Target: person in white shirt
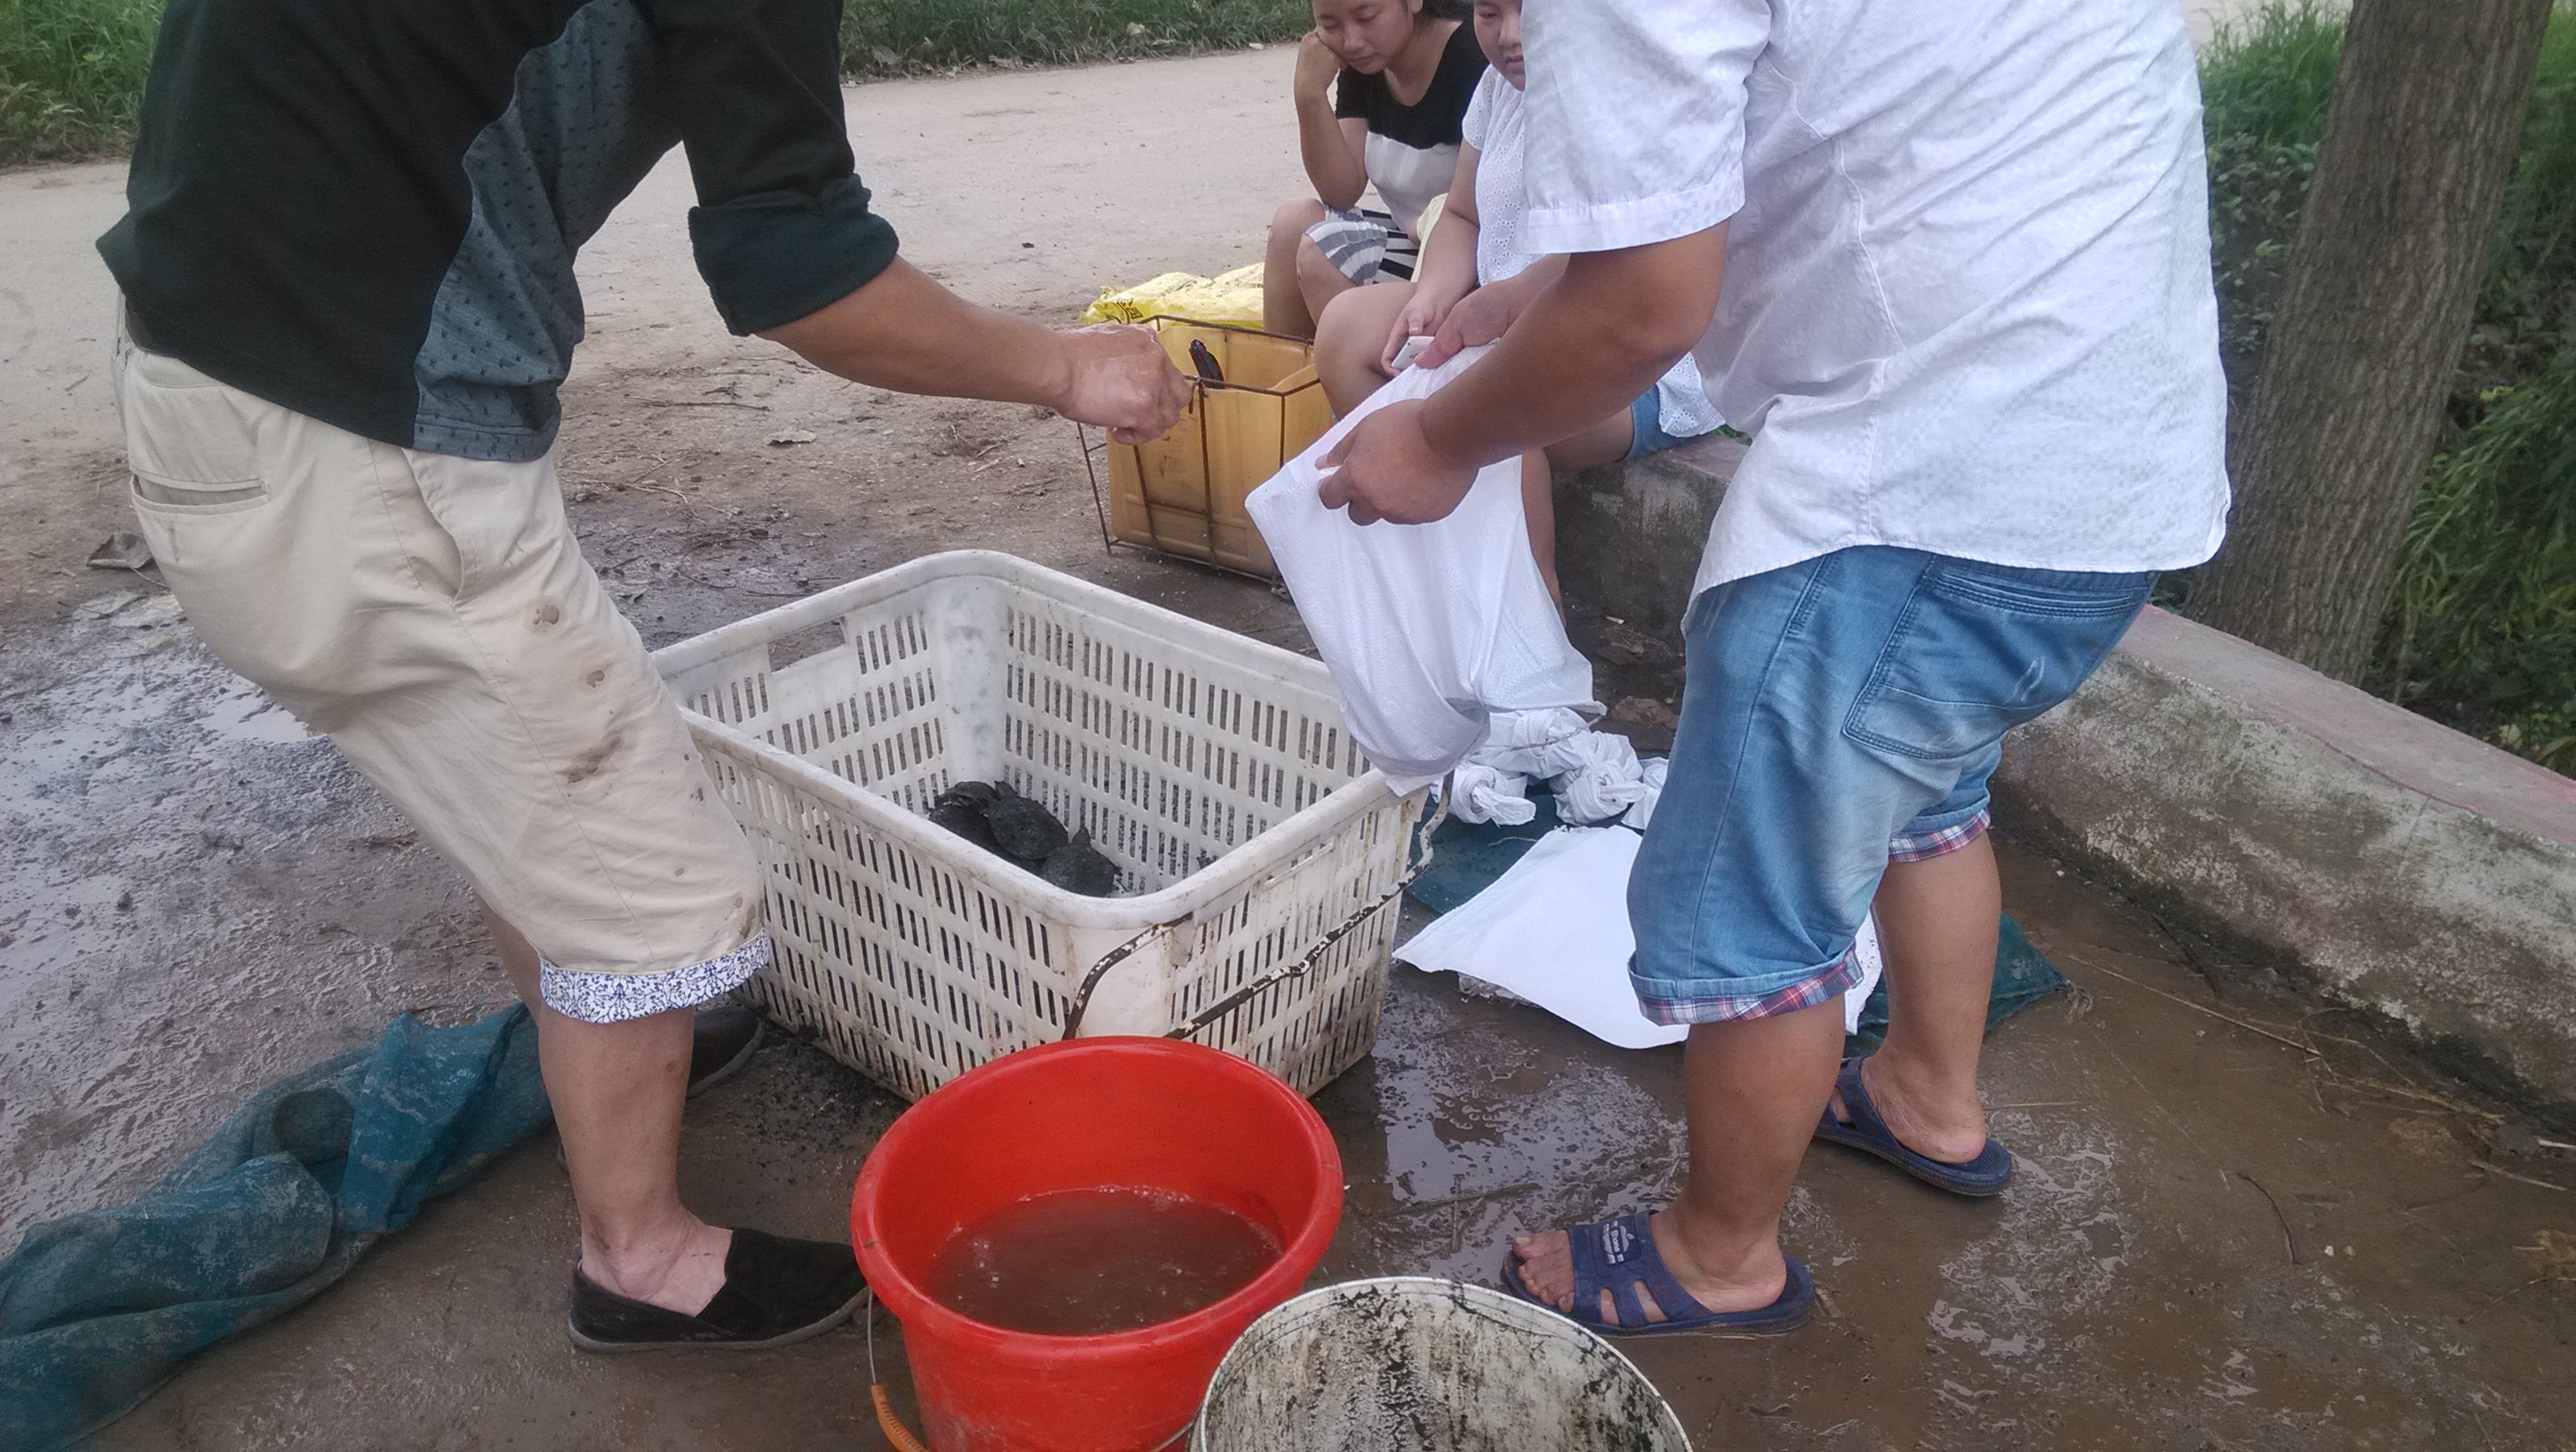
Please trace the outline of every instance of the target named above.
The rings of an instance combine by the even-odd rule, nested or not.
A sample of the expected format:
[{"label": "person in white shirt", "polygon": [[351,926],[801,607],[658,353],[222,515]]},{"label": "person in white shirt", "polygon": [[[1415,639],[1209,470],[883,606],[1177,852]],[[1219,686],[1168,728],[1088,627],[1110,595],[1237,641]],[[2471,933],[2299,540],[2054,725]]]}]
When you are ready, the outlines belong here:
[{"label": "person in white shirt", "polygon": [[[1649,1016],[1693,1026],[1685,1063],[1692,1165],[1684,1190],[1665,1209],[1519,1239],[1504,1266],[1512,1289],[1608,1332],[1792,1330],[1813,1308],[1813,1278],[1779,1243],[1779,1216],[1810,1138],[1844,1142],[1963,1195],[2003,1190],[2013,1159],[1988,1137],[1975,1076],[2001,907],[1985,790],[2005,732],[2072,694],[2142,609],[2156,572],[2203,562],[2221,541],[2228,499],[2196,71],[2181,16],[2167,0],[1965,0],[1939,8],[1837,0],[1591,0],[1530,10],[1523,251],[1572,254],[1561,276],[1511,319],[1450,315],[1423,363],[1500,336],[1499,346],[1441,393],[1373,413],[1329,456],[1324,498],[1362,522],[1435,520],[1457,504],[1475,471],[1603,417],[1692,350],[1720,413],[1754,437],[1712,525],[1685,625],[1689,676],[1669,781],[1631,878],[1632,980]],[[1884,944],[1893,1022],[1877,1054],[1843,1062],[1839,995],[1853,979],[1852,942],[1874,903]]]},{"label": "person in white shirt", "polygon": [[[1316,328],[1316,362],[1321,382],[1337,416],[1348,412],[1395,373],[1410,339],[1432,337],[1456,308],[1510,317],[1563,270],[1563,256],[1533,257],[1518,249],[1523,192],[1525,87],[1520,0],[1475,0],[1472,30],[1489,63],[1461,124],[1463,137],[1437,228],[1425,239],[1415,280],[1343,291],[1327,304]],[[1715,430],[1721,422],[1707,396],[1693,358],[1685,356],[1625,407],[1522,459],[1524,505],[1535,555],[1551,593],[1559,593],[1553,558],[1552,469],[1581,469],[1653,452]]]}]

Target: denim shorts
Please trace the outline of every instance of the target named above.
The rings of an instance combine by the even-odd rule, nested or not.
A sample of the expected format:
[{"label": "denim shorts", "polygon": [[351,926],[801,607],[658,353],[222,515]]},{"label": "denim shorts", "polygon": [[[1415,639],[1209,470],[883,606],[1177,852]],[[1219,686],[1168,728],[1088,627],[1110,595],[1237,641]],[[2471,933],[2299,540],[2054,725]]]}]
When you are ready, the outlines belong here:
[{"label": "denim shorts", "polygon": [[1988,784],[2006,732],[2068,698],[2112,649],[2146,602],[2154,576],[2010,568],[1886,546],[1864,545],[1713,587],[1695,602],[1688,624],[1686,689],[1668,779],[1631,875],[1632,981],[1645,1014],[1663,1024],[1701,1023],[1786,1013],[1839,996],[1859,978],[1850,950],[1889,862],[1933,857],[1974,842],[1988,824]]},{"label": "denim shorts", "polygon": [[1687,442],[1687,438],[1671,435],[1663,429],[1661,420],[1659,380],[1631,403],[1632,442],[1624,458],[1633,459]]}]

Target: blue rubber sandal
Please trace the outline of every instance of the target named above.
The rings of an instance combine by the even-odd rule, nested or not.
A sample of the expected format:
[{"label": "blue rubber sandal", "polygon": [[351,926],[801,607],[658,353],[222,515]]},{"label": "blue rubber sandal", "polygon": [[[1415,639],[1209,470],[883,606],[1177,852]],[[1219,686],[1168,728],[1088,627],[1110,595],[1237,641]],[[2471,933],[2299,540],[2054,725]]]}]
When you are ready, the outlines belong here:
[{"label": "blue rubber sandal", "polygon": [[1852,1119],[1847,1123],[1836,1119],[1829,1104],[1814,1135],[1819,1139],[1860,1150],[1898,1167],[1920,1181],[1962,1196],[1985,1198],[2002,1193],[2013,1176],[2013,1157],[1990,1137],[1976,1157],[1961,1164],[1932,1159],[1905,1147],[1888,1127],[1867,1094],[1861,1075],[1863,1056],[1844,1059],[1835,1087]]},{"label": "blue rubber sandal", "polygon": [[[1568,1230],[1576,1277],[1574,1309],[1570,1314],[1533,1294],[1517,1272],[1517,1257],[1507,1251],[1501,1277],[1507,1292],[1606,1336],[1646,1336],[1699,1333],[1745,1337],[1779,1335],[1795,1330],[1811,1316],[1817,1297],[1812,1275],[1795,1257],[1786,1257],[1787,1281],[1780,1296],[1768,1306],[1742,1312],[1715,1312],[1705,1309],[1673,1278],[1657,1250],[1650,1229],[1650,1212],[1640,1212],[1618,1219],[1574,1226]],[[1642,1282],[1667,1320],[1650,1323],[1636,1289]],[[1600,1295],[1605,1289],[1611,1293],[1617,1324],[1600,1320]]]}]

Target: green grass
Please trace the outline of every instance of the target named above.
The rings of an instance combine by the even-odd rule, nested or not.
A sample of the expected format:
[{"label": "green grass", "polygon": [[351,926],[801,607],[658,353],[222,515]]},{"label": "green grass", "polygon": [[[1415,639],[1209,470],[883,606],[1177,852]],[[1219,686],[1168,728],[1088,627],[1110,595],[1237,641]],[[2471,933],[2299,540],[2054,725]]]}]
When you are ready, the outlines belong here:
[{"label": "green grass", "polygon": [[[2502,212],[2495,257],[2481,294],[2481,324],[2519,329],[2498,342],[2541,344],[2576,333],[2576,9],[2561,7],[2544,39],[2533,99],[2516,168]],[[2526,353],[2521,371],[2533,372],[2539,365]]]},{"label": "green grass", "polygon": [[1225,48],[1296,38],[1312,25],[1307,0],[846,0],[842,31],[843,67],[856,77],[944,70],[976,64],[1064,64]]},{"label": "green grass", "polygon": [[130,135],[160,13],[160,0],[0,0],[0,162],[78,157],[118,147]]},{"label": "green grass", "polygon": [[2373,682],[2379,688],[2556,769],[2576,774],[2576,346],[2562,346],[2546,371],[2497,398],[2456,449],[2437,461],[2415,513]]}]

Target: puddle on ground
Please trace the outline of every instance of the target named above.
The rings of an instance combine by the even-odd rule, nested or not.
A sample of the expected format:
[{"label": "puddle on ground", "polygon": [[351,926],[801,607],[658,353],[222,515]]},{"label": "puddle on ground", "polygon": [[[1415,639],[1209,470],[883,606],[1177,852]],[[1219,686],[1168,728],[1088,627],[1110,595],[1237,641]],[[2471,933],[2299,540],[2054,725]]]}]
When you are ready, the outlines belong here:
[{"label": "puddle on ground", "polygon": [[[1785,1342],[1755,1343],[1684,1337],[1621,1343],[1676,1405],[1701,1446],[1858,1448],[2443,1446],[2484,1415],[2499,1445],[2551,1446],[2538,1429],[2576,1408],[2576,1391],[2540,1369],[2576,1330],[2576,1282],[2537,1302],[2509,1246],[2530,1243],[2565,1196],[2483,1175],[2454,1137],[2421,1126],[2418,1101],[2344,1091],[2300,1055],[2096,971],[2098,963],[2167,992],[2206,1001],[2210,990],[2144,916],[2006,842],[2007,905],[2082,990],[2041,1002],[1990,1038],[1984,1080],[1994,1133],[2019,1155],[2017,1183],[1997,1203],[1969,1203],[1916,1185],[1868,1159],[1824,1146],[1810,1151],[1784,1221],[1785,1245],[1813,1266],[1825,1295],[1818,1321]],[[1377,1055],[1317,1098],[1341,1138],[1353,1185],[1348,1216],[1321,1280],[1424,1271],[1492,1284],[1511,1235],[1661,1204],[1676,1188],[1682,1149],[1680,1050],[1611,1051],[1529,1007],[1482,999],[1399,965]],[[2310,1011],[2245,988],[2230,1011],[2269,1021]],[[2336,1236],[2362,1247],[2323,1255]]]},{"label": "puddle on ground", "polygon": [[218,740],[267,745],[284,745],[311,742],[318,739],[300,720],[246,681],[197,718],[197,726]]}]

